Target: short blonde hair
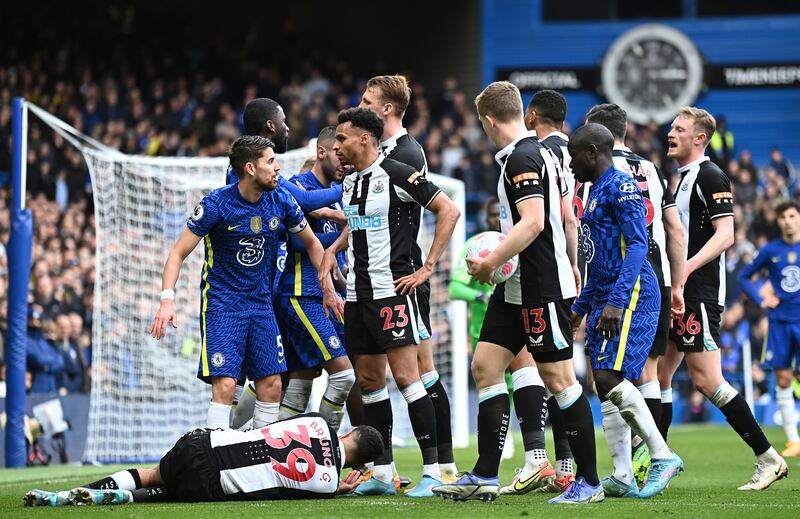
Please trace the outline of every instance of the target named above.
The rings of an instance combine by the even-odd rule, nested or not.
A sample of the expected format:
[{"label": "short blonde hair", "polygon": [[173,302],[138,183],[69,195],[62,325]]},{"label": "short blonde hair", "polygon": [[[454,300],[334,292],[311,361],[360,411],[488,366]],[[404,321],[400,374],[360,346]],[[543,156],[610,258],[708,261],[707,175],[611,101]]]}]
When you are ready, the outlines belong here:
[{"label": "short blonde hair", "polygon": [[410,102],[411,91],[406,77],[402,75],[383,75],[376,76],[368,80],[367,84],[367,88],[379,88],[381,93],[381,101],[393,104],[397,115],[402,118]]},{"label": "short blonde hair", "polygon": [[706,143],[709,142],[716,130],[716,119],[707,111],[700,108],[688,106],[684,106],[679,111],[678,116],[692,120],[695,128],[695,132],[698,133],[702,132],[706,134]]},{"label": "short blonde hair", "polygon": [[505,81],[499,81],[489,84],[475,99],[476,110],[481,118],[489,115],[501,122],[508,122],[512,120],[523,116],[523,108],[521,96],[519,89],[512,83]]}]

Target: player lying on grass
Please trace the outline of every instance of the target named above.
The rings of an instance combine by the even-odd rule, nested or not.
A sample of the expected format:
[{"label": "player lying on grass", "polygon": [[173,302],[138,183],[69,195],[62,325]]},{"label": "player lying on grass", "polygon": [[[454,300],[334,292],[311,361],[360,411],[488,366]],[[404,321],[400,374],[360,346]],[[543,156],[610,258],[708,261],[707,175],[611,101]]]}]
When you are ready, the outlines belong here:
[{"label": "player lying on grass", "polygon": [[248,431],[196,429],[181,437],[155,468],[126,470],[69,491],[53,492],[35,489],[25,494],[24,506],[105,505],[138,502],[189,502],[331,498],[338,494],[350,493],[360,482],[361,473],[356,469],[339,481],[341,468],[359,467],[380,455],[384,448],[381,434],[370,426],[360,426],[338,438],[318,413],[310,413],[274,423],[265,427]]}]

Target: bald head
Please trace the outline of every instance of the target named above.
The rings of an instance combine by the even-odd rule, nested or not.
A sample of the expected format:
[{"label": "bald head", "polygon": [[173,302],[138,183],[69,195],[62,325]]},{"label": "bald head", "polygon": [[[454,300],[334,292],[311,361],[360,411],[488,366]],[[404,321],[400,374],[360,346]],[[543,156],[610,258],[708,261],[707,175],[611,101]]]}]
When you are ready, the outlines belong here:
[{"label": "bald head", "polygon": [[606,152],[611,153],[614,143],[614,139],[612,134],[605,126],[594,123],[588,123],[583,126],[579,127],[572,135],[570,140],[576,142],[576,145],[581,147],[584,146],[593,145],[601,152]]},{"label": "bald head", "polygon": [[604,125],[589,123],[575,130],[569,141],[568,148],[571,158],[571,168],[576,178],[581,182],[592,182],[613,164],[612,152],[614,143],[613,135]]}]

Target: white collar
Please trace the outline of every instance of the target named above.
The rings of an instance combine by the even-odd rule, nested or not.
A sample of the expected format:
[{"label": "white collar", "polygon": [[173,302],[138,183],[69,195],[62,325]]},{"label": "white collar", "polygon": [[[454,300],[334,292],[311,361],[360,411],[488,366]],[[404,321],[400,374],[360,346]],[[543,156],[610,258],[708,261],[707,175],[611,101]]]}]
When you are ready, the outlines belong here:
[{"label": "white collar", "polygon": [[682,174],[697,166],[698,166],[702,163],[710,160],[709,157],[704,155],[700,158],[690,163],[685,165],[686,166],[679,167],[677,171]]},{"label": "white collar", "polygon": [[385,148],[390,146],[396,144],[397,140],[401,137],[408,134],[407,128],[401,128],[399,131],[384,141],[380,143],[379,148]]},{"label": "white collar", "polygon": [[530,137],[536,138],[536,133],[532,130],[530,131],[526,131],[522,133],[515,139],[505,147],[499,151],[495,155],[495,159],[502,168],[504,163],[503,160],[513,151],[516,146],[522,139]]},{"label": "white collar", "polygon": [[543,140],[550,137],[551,136],[556,136],[568,141],[569,137],[567,135],[560,131],[556,130],[548,134],[544,137],[539,140]]}]

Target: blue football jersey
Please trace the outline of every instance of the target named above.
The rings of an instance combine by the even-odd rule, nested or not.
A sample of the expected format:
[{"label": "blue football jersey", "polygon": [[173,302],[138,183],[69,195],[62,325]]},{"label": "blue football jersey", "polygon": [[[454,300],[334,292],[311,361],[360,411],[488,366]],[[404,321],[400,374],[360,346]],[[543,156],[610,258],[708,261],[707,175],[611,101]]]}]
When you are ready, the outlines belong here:
[{"label": "blue football jersey", "polygon": [[271,301],[273,277],[275,270],[270,260],[276,256],[281,225],[291,232],[296,233],[302,231],[307,224],[301,209],[291,196],[280,190],[265,191],[257,202],[251,204],[239,194],[238,184],[232,184],[215,190],[202,199],[187,222],[187,228],[196,235],[204,237],[205,249],[205,260],[201,283],[201,312],[223,309],[230,311],[267,310]]},{"label": "blue football jersey", "polygon": [[754,274],[766,268],[768,272],[770,282],[776,295],[780,299],[780,303],[776,308],[769,311],[770,317],[781,321],[800,322],[800,244],[788,244],[781,238],[768,243],[761,248],[751,263],[743,268],[739,275],[740,284],[745,293],[757,303],[761,304],[762,298],[759,292],[759,287],[750,279]]},{"label": "blue football jersey", "polygon": [[[287,244],[286,256],[280,282],[278,294],[282,296],[309,297],[322,297],[322,292],[319,285],[317,272],[304,248],[298,246],[297,240],[290,240]],[[342,228],[332,220],[308,218],[308,222],[311,228],[326,248],[340,235]],[[308,191],[325,189],[310,169],[304,173],[296,175],[290,179],[291,183],[298,182]],[[345,265],[346,255],[343,251],[336,255],[340,269]],[[337,202],[327,207],[338,210],[342,209],[341,203]]]},{"label": "blue football jersey", "polygon": [[649,245],[646,223],[646,209],[642,194],[637,184],[628,174],[610,167],[592,187],[581,220],[581,245],[589,267],[587,283],[574,306],[579,313],[586,314],[594,306],[610,304],[618,308],[648,311],[660,311],[660,293],[655,273],[647,260]]}]

